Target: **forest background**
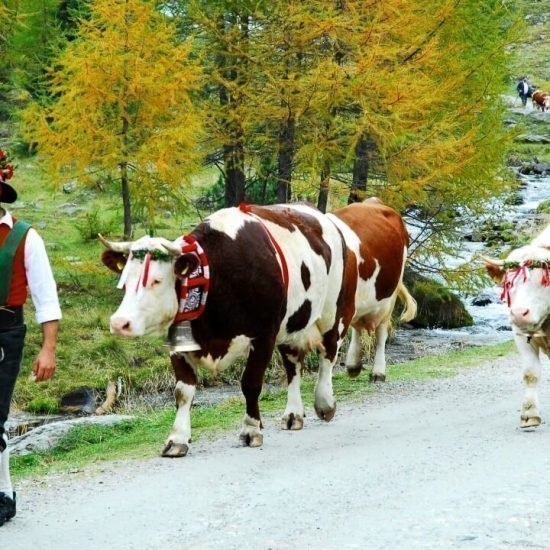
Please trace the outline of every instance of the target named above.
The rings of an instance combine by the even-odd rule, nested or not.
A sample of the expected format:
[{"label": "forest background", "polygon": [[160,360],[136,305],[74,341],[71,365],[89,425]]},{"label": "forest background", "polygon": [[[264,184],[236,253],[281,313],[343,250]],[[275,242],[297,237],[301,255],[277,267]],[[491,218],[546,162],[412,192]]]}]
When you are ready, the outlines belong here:
[{"label": "forest background", "polygon": [[515,156],[532,154],[532,149],[519,150],[513,141],[522,128],[504,125],[504,94],[515,95],[515,82],[528,71],[542,88],[550,79],[543,56],[519,57],[515,54],[531,29],[524,23],[540,11],[541,2],[452,0],[322,1],[273,1],[3,0],[0,7],[1,20],[10,22],[0,30],[0,111],[2,144],[16,156],[17,171],[13,181],[21,196],[14,209],[34,224],[46,240],[58,282],[64,315],[59,352],[59,373],[52,383],[37,387],[27,381],[31,359],[39,344],[38,328],[31,330],[21,382],[16,393],[17,406],[36,412],[57,412],[62,394],[81,384],[103,391],[109,380],[122,379],[124,388],[152,393],[172,386],[162,341],[153,339],[129,343],[108,336],[108,317],[120,299],[113,278],[101,267],[96,233],[123,239],[149,232],[175,239],[212,210],[245,202],[265,203],[309,200],[325,211],[375,194],[406,216],[414,230],[412,266],[419,273],[439,272],[450,286],[475,282],[471,266],[446,271],[444,259],[458,251],[460,229],[476,222],[517,185],[509,166]]}]

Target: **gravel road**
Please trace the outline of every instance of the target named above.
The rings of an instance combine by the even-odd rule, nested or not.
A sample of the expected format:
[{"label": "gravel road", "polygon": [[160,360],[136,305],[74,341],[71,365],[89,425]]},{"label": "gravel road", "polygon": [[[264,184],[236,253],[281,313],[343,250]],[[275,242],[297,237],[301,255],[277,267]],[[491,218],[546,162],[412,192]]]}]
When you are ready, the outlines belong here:
[{"label": "gravel road", "polygon": [[[452,379],[405,383],[387,383],[380,392],[359,403],[340,405],[335,418],[329,425],[318,421],[309,410],[303,432],[281,432],[275,418],[267,419],[263,449],[238,448],[237,433],[193,445],[187,458],[111,463],[82,472],[59,474],[18,483],[19,515],[1,529],[0,547],[11,550],[164,549],[418,549],[550,549],[550,431],[546,423],[531,433],[518,429],[522,391],[518,358],[514,355],[477,369],[467,369]],[[550,417],[550,382],[546,379],[541,394],[543,416]]]}]

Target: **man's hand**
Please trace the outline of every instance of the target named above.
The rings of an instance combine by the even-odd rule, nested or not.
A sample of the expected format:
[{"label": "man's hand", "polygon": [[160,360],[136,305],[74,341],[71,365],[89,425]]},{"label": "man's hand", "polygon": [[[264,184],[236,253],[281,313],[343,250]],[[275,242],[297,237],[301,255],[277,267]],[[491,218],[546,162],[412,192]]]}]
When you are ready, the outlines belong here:
[{"label": "man's hand", "polygon": [[58,327],[58,321],[50,321],[42,324],[43,340],[42,348],[33,366],[33,379],[37,382],[45,381],[51,379],[55,373],[56,365],[56,357],[55,353],[56,347]]},{"label": "man's hand", "polygon": [[52,378],[56,369],[56,361],[55,352],[43,348],[39,354],[33,366],[33,372],[34,374],[33,379],[37,382],[45,381]]}]

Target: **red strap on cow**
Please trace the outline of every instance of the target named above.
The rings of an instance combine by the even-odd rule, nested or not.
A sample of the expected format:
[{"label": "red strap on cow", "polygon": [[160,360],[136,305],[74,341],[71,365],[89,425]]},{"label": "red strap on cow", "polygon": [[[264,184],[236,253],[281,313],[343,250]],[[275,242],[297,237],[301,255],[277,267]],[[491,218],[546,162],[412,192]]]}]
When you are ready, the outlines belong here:
[{"label": "red strap on cow", "polygon": [[210,272],[207,257],[199,242],[191,235],[183,237],[182,250],[182,254],[194,254],[198,260],[198,266],[193,272],[180,279],[178,285],[179,307],[173,323],[179,323],[196,319],[202,314],[205,308],[210,282]]},{"label": "red strap on cow", "polygon": [[289,279],[287,262],[280,246],[261,218],[252,212],[252,206],[243,202],[239,204],[239,209],[244,213],[248,214],[255,218],[260,224],[266,233],[275,251],[276,258],[278,256],[282,279],[285,290],[285,295],[288,294]]}]

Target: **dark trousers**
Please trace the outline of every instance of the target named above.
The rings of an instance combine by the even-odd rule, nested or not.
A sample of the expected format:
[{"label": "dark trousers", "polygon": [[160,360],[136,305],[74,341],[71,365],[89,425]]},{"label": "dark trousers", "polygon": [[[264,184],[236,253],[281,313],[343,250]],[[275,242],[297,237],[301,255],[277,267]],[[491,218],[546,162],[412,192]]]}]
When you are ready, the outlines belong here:
[{"label": "dark trousers", "polygon": [[524,107],[525,106],[526,106],[528,96],[522,93],[520,93],[519,96]]},{"label": "dark trousers", "polygon": [[0,452],[5,448],[5,443],[2,436],[5,430],[4,426],[8,416],[12,397],[15,385],[20,369],[26,332],[26,325],[20,325],[5,329],[0,329]]}]

